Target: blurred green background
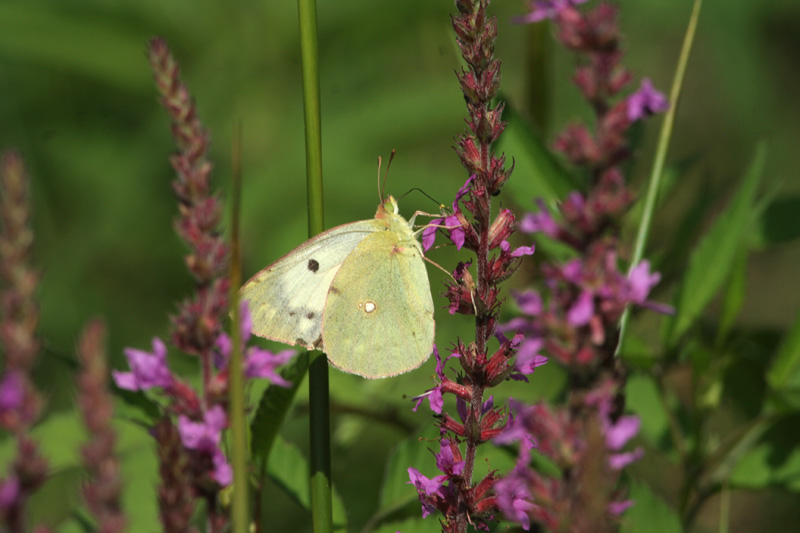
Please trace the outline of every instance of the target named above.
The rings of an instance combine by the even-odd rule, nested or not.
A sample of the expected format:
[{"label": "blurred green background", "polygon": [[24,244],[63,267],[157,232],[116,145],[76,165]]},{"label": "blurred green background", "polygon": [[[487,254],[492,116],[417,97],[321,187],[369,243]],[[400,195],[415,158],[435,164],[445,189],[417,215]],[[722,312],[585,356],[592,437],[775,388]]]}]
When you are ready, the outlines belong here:
[{"label": "blurred green background", "polygon": [[[294,2],[7,1],[0,4],[0,147],[17,147],[24,156],[33,185],[36,262],[41,272],[41,332],[47,347],[37,376],[53,413],[72,410],[73,347],[82,325],[92,316],[103,316],[109,325],[109,352],[113,366],[123,367],[122,347],[149,348],[151,336],[165,336],[174,303],[192,289],[182,262],[184,250],[171,225],[177,209],[169,185],[174,176],[167,159],[173,148],[166,116],[158,104],[146,55],[146,42],[154,35],[164,36],[178,60],[204,123],[212,132],[216,185],[228,191],[232,129],[238,120],[243,124],[243,237],[245,278],[306,239],[303,130],[296,6]],[[417,186],[447,205],[466,176],[452,148],[454,136],[462,130],[465,107],[453,72],[459,64],[449,23],[453,5],[449,1],[403,0],[333,2],[318,1],[326,227],[372,217],[377,204],[377,158],[397,149],[386,189],[396,197]],[[706,0],[689,68],[668,162],[695,158],[693,168],[657,220],[651,251],[675,238],[675,224],[695,194],[728,194],[762,138],[769,141],[766,188],[797,193],[800,102],[796,97],[800,62],[800,5],[796,1],[728,2]],[[374,509],[386,451],[407,432],[398,424],[342,413],[334,418],[334,470],[354,528],[362,526]],[[628,67],[667,92],[691,6],[689,0],[619,1]],[[752,256],[743,325],[780,330],[792,321],[800,300],[800,284],[795,283],[800,249],[796,244]],[[428,413],[411,414],[404,399],[430,387],[431,362],[422,369],[397,379],[370,382],[332,371],[332,393],[335,405],[391,406],[407,425],[429,425]],[[499,18],[498,56],[503,62],[503,87],[510,106],[527,115],[531,84],[527,68],[531,28],[509,24],[511,16],[523,12],[524,2],[496,0],[491,9]],[[552,45],[547,116],[538,118],[548,142],[567,121],[590,116],[569,78],[574,64],[572,55]],[[274,489],[271,494],[276,530],[310,531],[309,518]],[[513,386],[504,393],[531,401],[560,387],[557,370],[544,369],[528,387]],[[469,339],[471,321],[438,311],[438,345],[447,346],[459,335]],[[658,120],[651,122],[630,179],[641,184],[649,169]],[[437,207],[414,192],[399,202],[404,215]],[[286,425],[285,434],[305,448],[305,422],[301,412]],[[450,270],[459,256],[436,250],[431,257]],[[175,355],[173,366],[192,373],[195,362]],[[715,516],[702,519],[697,531],[713,530]],[[442,277],[430,268],[435,296]],[[739,522],[731,531],[753,531]],[[755,505],[745,494],[742,509]]]}]

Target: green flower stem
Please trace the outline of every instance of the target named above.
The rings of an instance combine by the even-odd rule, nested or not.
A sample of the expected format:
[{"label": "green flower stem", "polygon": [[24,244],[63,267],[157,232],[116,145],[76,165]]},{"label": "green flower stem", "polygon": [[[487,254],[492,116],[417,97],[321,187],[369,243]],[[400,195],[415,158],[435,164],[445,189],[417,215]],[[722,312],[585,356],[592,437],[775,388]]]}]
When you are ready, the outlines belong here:
[{"label": "green flower stem", "polygon": [[[309,236],[313,236],[323,231],[322,168],[320,110],[316,0],[298,0],[298,4],[305,126],[307,195]],[[313,529],[315,533],[332,532],[332,520],[330,448],[329,388],[327,359],[322,352],[312,352],[310,356],[309,375],[311,474],[311,502]]]},{"label": "green flower stem", "polygon": [[247,435],[246,435],[244,382],[240,326],[239,299],[238,290],[241,285],[241,269],[239,231],[239,223],[241,188],[241,122],[234,126],[232,149],[232,177],[231,270],[230,274],[231,280],[230,303],[232,314],[232,328],[231,332],[232,346],[229,379],[229,407],[232,442],[232,463],[234,480],[231,512],[233,533],[246,533],[249,528],[249,483],[247,471],[248,457]]},{"label": "green flower stem", "polygon": [[[652,219],[663,174],[664,163],[670,142],[686,69],[692,47],[701,8],[702,0],[695,0],[676,69],[670,93],[670,107],[665,115],[660,132],[656,152],[645,198],[645,202],[641,221],[638,230],[630,265],[629,273],[642,259],[652,223]],[[615,355],[618,356],[624,339],[630,314],[630,306],[625,311],[620,322],[620,333]]]}]

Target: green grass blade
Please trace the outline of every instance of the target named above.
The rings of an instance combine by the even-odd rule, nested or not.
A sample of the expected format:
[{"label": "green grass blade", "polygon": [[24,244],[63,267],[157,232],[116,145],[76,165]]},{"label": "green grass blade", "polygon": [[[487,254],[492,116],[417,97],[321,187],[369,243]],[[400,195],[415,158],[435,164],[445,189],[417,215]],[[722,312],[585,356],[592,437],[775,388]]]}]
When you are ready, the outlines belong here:
[{"label": "green grass blade", "polygon": [[[658,191],[660,190],[665,160],[672,134],[676,112],[679,105],[682,86],[697,27],[702,0],[695,0],[692,12],[684,39],[670,93],[670,107],[665,116],[659,136],[657,148],[645,198],[644,208],[641,221],[638,230],[630,265],[630,269],[634,268],[642,259],[652,223],[652,219],[657,201]],[[630,314],[629,307],[623,314],[620,324],[620,333],[615,355],[618,355],[623,342]]]}]

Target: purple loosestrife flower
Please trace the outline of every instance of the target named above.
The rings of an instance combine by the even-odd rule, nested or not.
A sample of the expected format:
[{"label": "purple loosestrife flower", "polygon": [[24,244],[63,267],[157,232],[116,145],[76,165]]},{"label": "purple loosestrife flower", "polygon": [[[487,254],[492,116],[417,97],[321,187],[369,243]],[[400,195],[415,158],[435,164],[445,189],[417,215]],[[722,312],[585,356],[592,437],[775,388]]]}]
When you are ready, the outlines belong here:
[{"label": "purple loosestrife flower", "polygon": [[[513,471],[495,483],[498,504],[507,519],[519,523],[526,531],[534,521],[549,529],[576,531],[611,531],[615,520],[631,503],[621,499],[614,487],[621,467],[641,457],[641,449],[625,453],[617,453],[638,431],[638,418],[625,416],[613,423],[610,417],[614,388],[613,381],[608,381],[585,395],[578,417],[568,409],[554,409],[542,404],[526,406],[517,402],[510,402],[515,414],[512,420],[493,441],[498,444],[520,443],[517,464]],[[542,454],[561,470],[561,476],[545,476],[532,466],[531,456],[537,453]]]},{"label": "purple loosestrife flower", "polygon": [[547,19],[554,19],[566,8],[578,5],[586,2],[588,0],[532,0],[528,2],[530,11],[528,14],[513,18],[513,22],[520,24],[527,24],[541,21]]},{"label": "purple loosestrife flower", "polygon": [[135,391],[140,390],[147,390],[155,387],[167,389],[173,384],[174,378],[168,367],[166,358],[167,351],[165,344],[159,338],[153,338],[152,344],[153,348],[152,353],[130,348],[124,350],[131,372],[112,371],[113,379],[119,388]]},{"label": "purple loosestrife flower", "polygon": [[640,89],[631,95],[628,100],[628,119],[633,122],[657,113],[663,113],[669,109],[669,103],[665,95],[654,88],[651,81],[647,78],[642,78]]},{"label": "purple loosestrife flower", "polygon": [[206,454],[211,457],[213,465],[213,477],[221,486],[226,486],[232,482],[232,470],[220,448],[221,432],[227,425],[227,417],[222,407],[216,405],[204,414],[202,422],[194,422],[182,414],[178,419],[178,429],[182,442],[187,449],[194,450]]},{"label": "purple loosestrife flower", "polygon": [[470,176],[458,191],[452,205],[453,214],[444,218],[431,220],[428,226],[423,230],[421,239],[424,251],[429,250],[433,246],[436,234],[440,230],[444,232],[455,246],[458,251],[462,248],[466,240],[467,233],[465,228],[467,224],[459,205],[460,200],[469,193],[469,188],[475,176]]},{"label": "purple loosestrife flower", "polygon": [[443,360],[440,355],[437,346],[433,345],[433,352],[436,362],[436,366],[435,373],[439,380],[439,385],[427,391],[424,394],[411,398],[416,402],[412,410],[416,411],[426,397],[428,399],[430,408],[435,414],[441,414],[444,405],[442,389],[443,384],[450,382],[444,375],[444,365],[446,361],[453,357],[459,357],[459,353],[451,353],[448,357]]},{"label": "purple loosestrife flower", "polygon": [[[288,387],[292,384],[278,374],[277,367],[284,365],[296,355],[296,350],[284,350],[276,353],[257,347],[253,346],[245,349],[244,360],[245,376],[249,378],[267,378],[274,384],[283,387]],[[225,333],[221,333],[215,344],[218,349],[215,365],[217,369],[226,370],[231,353],[232,345],[230,337]],[[240,324],[241,346],[246,346],[251,335],[252,321],[247,302],[243,301],[240,305]]]},{"label": "purple loosestrife flower", "polygon": [[534,2],[525,22],[552,19],[559,42],[579,56],[573,80],[595,113],[594,127],[570,123],[557,138],[554,146],[589,179],[585,190],[573,192],[552,209],[539,199],[539,212],[525,215],[519,226],[525,233],[542,233],[572,249],[574,258],[565,262],[552,260],[541,263],[541,287],[513,294],[523,315],[497,328],[501,332],[513,331],[526,337],[517,352],[544,353],[563,364],[569,374],[568,409],[554,409],[543,404],[527,407],[513,403],[514,416],[495,442],[522,441],[521,449],[534,442],[535,452],[546,456],[563,472],[560,478],[544,478],[530,467],[529,453],[521,453],[516,469],[496,484],[497,501],[506,516],[528,528],[535,522],[548,529],[599,532],[616,530],[617,516],[629,505],[616,486],[619,470],[641,456],[641,450],[625,451],[621,449],[639,429],[639,421],[611,408],[623,405],[624,368],[614,354],[618,338],[617,325],[626,307],[632,304],[662,311],[669,309],[646,299],[661,275],[651,272],[649,262],[643,261],[626,275],[620,269],[619,239],[622,216],[629,210],[635,196],[626,183],[622,163],[631,156],[627,133],[633,122],[667,109],[666,99],[645,78],[640,89],[626,98],[620,95],[633,77],[622,64],[621,35],[617,21],[617,8],[604,2],[587,11],[578,8],[579,2],[563,1]]}]

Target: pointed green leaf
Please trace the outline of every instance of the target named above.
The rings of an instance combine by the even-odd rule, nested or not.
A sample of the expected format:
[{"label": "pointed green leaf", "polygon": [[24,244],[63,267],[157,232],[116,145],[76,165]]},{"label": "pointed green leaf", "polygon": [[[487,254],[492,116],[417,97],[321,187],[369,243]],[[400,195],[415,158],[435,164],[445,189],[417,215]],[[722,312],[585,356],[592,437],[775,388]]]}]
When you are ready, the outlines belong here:
[{"label": "pointed green leaf", "polygon": [[796,491],[800,490],[800,449],[797,445],[797,427],[800,422],[800,415],[794,415],[786,418],[775,424],[762,436],[756,445],[751,445],[733,467],[730,473],[730,482],[732,486],[754,489],[772,485],[779,486]]},{"label": "pointed green leaf", "polygon": [[[272,444],[272,449],[268,459],[267,472],[271,479],[277,483],[288,495],[300,505],[309,510],[311,501],[309,484],[310,474],[309,464],[297,447],[277,437]],[[335,531],[346,531],[346,515],[344,505],[336,490],[332,489],[333,522]]]},{"label": "pointed green leaf", "polygon": [[752,162],[733,200],[704,237],[691,255],[687,272],[678,294],[675,319],[672,323],[669,338],[670,344],[674,345],[699,316],[712,299],[728,276],[739,247],[752,220],[751,213],[754,203],[756,191],[762,174],[765,158],[765,147],[763,143],[758,146]]},{"label": "pointed green leaf", "polygon": [[677,513],[660,497],[655,494],[647,485],[640,481],[633,480],[630,487],[629,498],[635,503],[622,517],[622,523],[621,532],[626,533],[682,533],[682,527]]},{"label": "pointed green leaf", "polygon": [[767,373],[767,381],[771,388],[779,395],[781,399],[795,409],[800,409],[800,311],[795,319]]},{"label": "pointed green leaf", "polygon": [[666,449],[665,443],[669,443],[669,424],[657,385],[652,377],[640,374],[633,374],[626,383],[626,403],[633,411],[639,415],[642,424],[641,435],[651,443],[661,449]]},{"label": "pointed green leaf", "polygon": [[722,310],[717,331],[717,346],[721,345],[722,341],[726,338],[732,327],[735,319],[738,315],[745,300],[745,293],[747,285],[747,262],[748,254],[745,249],[741,248],[736,256],[723,296]]},{"label": "pointed green leaf", "polygon": [[302,352],[280,370],[280,375],[293,385],[287,388],[281,387],[271,384],[263,394],[250,425],[251,435],[251,454],[253,458],[262,468],[267,462],[272,446],[288,410],[292,403],[308,367],[308,352]]},{"label": "pointed green leaf", "polygon": [[424,519],[420,517],[407,519],[402,521],[393,522],[385,524],[374,530],[373,533],[394,533],[398,532],[405,533],[439,533],[441,530],[441,526],[435,515],[431,515]]},{"label": "pointed green leaf", "polygon": [[402,441],[394,448],[388,459],[384,475],[379,503],[381,511],[387,511],[401,507],[418,498],[416,490],[412,485],[408,484],[409,479],[408,468],[413,466],[429,478],[441,473],[435,469],[435,462],[432,451],[438,452],[438,444],[435,440],[438,435],[438,429],[430,424],[424,431],[423,435],[413,435]]}]

